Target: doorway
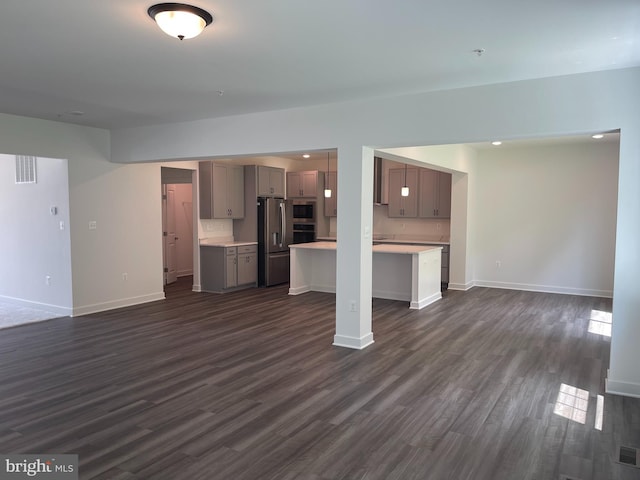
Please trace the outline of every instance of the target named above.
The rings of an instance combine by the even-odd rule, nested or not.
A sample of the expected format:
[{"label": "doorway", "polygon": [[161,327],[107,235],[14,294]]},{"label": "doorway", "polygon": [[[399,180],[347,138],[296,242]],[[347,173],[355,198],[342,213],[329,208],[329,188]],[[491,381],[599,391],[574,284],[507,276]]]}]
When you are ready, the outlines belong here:
[{"label": "doorway", "polygon": [[161,171],[162,183],[162,231],[164,286],[175,283],[178,279],[188,280],[184,277],[190,277],[192,282],[194,271],[194,216],[192,170],[162,167]]}]

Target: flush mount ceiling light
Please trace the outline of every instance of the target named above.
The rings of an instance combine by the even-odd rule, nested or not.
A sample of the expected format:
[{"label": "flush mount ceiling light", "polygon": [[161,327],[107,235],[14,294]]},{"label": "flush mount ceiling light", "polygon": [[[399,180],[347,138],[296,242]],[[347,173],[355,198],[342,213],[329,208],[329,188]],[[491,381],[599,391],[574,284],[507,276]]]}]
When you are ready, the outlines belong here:
[{"label": "flush mount ceiling light", "polygon": [[149,7],[148,12],[149,16],[154,19],[160,28],[167,34],[180,40],[192,38],[200,34],[204,28],[213,22],[213,16],[201,8],[189,5],[177,3],[161,3]]},{"label": "flush mount ceiling light", "polygon": [[503,143],[500,141],[492,141],[491,144],[495,146],[499,146]]},{"label": "flush mount ceiling light", "polygon": [[593,136],[592,134],[592,138],[596,139],[600,139],[604,138],[604,134],[594,134]]}]

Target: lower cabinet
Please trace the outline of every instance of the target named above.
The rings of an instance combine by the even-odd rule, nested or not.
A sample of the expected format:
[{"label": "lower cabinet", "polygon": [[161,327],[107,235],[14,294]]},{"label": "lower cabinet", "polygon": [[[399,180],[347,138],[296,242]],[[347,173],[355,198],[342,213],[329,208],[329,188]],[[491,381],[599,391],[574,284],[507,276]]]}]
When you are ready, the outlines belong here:
[{"label": "lower cabinet", "polygon": [[256,284],[258,275],[257,262],[257,246],[239,246],[237,249],[237,285],[243,285]]},{"label": "lower cabinet", "polygon": [[200,246],[201,268],[201,285],[202,291],[220,293],[241,288],[247,288],[257,285],[257,245],[246,245],[241,246]]}]

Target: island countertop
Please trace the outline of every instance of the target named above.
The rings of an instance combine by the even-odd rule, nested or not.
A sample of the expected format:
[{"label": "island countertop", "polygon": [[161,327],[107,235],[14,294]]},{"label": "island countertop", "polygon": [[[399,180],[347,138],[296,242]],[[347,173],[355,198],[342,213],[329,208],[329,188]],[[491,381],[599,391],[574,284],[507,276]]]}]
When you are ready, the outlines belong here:
[{"label": "island countertop", "polygon": [[[408,301],[410,309],[421,309],[441,298],[441,246],[379,244],[372,246],[372,297]],[[290,283],[289,294],[297,295],[312,291],[329,292],[336,293],[336,264],[337,242],[319,242],[290,244]]]},{"label": "island countertop", "polygon": [[[415,245],[382,243],[371,246],[374,253],[412,254],[416,254],[424,251],[435,250],[439,250],[443,247]],[[320,241],[316,242],[313,242],[297,244],[291,244],[289,248],[295,248],[319,250],[336,250],[337,242],[327,241]]]}]

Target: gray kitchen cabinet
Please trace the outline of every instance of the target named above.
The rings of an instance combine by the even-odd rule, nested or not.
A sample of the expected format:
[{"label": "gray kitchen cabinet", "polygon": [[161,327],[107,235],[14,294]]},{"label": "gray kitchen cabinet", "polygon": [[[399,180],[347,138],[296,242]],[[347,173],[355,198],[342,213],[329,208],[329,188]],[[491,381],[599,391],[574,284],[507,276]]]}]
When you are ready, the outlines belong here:
[{"label": "gray kitchen cabinet", "polygon": [[337,197],[338,193],[337,188],[337,172],[328,172],[325,177],[325,188],[330,188],[332,193],[330,198],[324,197],[324,215],[328,217],[337,217]]},{"label": "gray kitchen cabinet", "polygon": [[451,212],[451,184],[452,178],[451,174],[428,169],[420,169],[419,178],[419,211],[418,216],[421,218],[450,218]]},{"label": "gray kitchen cabinet", "polygon": [[[418,168],[399,168],[399,169],[389,169],[388,214],[389,217],[394,217],[415,218],[418,214]],[[401,196],[401,190],[405,183],[405,174],[406,176],[406,185],[409,189],[409,195],[406,197]]]},{"label": "gray kitchen cabinet", "polygon": [[281,168],[264,166],[257,166],[257,175],[258,179],[257,184],[257,195],[263,197],[275,197],[284,198],[285,192],[285,170]]},{"label": "gray kitchen cabinet", "polygon": [[232,290],[253,286],[257,284],[257,245],[248,245],[246,246],[204,246],[200,247],[201,257],[201,283],[203,291],[221,293]]},{"label": "gray kitchen cabinet", "polygon": [[238,285],[237,280],[237,249],[234,247],[230,248],[225,248],[225,261],[224,280],[223,284],[225,289],[236,287]]},{"label": "gray kitchen cabinet", "polygon": [[317,171],[302,171],[300,172],[287,172],[287,198],[311,198],[316,199],[318,192],[318,180],[319,176]]},{"label": "gray kitchen cabinet", "polygon": [[257,256],[257,248],[254,244],[250,246],[237,246],[237,285],[256,284],[258,279]]},{"label": "gray kitchen cabinet", "polygon": [[199,169],[200,219],[236,219],[244,217],[244,167],[240,166],[221,164],[206,161],[199,163]]}]

